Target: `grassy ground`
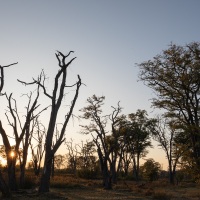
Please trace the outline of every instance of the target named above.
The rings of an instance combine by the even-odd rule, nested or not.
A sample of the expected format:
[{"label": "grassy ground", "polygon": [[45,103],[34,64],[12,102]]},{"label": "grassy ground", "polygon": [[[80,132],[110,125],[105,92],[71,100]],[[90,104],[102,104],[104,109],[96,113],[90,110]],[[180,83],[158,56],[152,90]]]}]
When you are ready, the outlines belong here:
[{"label": "grassy ground", "polygon": [[12,194],[12,198],[9,200],[24,200],[28,199],[41,200],[53,199],[58,200],[66,199],[71,200],[108,200],[148,200],[152,199],[163,200],[200,200],[200,186],[193,183],[182,183],[178,186],[172,186],[168,184],[167,180],[161,180],[151,183],[138,183],[131,181],[119,181],[118,184],[114,185],[112,190],[106,190],[102,189],[101,180],[87,180],[64,175],[60,175],[51,180],[51,191],[47,194],[38,194],[37,189],[30,189],[17,192]]}]

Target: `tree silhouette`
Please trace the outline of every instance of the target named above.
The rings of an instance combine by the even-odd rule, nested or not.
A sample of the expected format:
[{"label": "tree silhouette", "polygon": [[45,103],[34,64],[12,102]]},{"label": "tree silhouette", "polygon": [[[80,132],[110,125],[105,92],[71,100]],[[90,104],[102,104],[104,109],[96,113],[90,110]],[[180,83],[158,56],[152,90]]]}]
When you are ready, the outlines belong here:
[{"label": "tree silhouette", "polygon": [[13,190],[17,190],[17,188],[15,172],[16,159],[18,156],[21,157],[19,149],[20,147],[21,142],[23,141],[23,162],[21,162],[21,171],[23,178],[21,178],[22,182],[24,181],[25,165],[26,165],[28,146],[28,142],[30,134],[30,130],[31,124],[36,117],[47,108],[43,109],[37,113],[35,113],[38,107],[39,107],[38,103],[39,93],[39,86],[34,100],[32,102],[32,95],[28,96],[29,100],[28,99],[28,104],[26,108],[26,111],[25,120],[23,124],[22,122],[19,115],[17,105],[17,101],[13,98],[12,97],[12,92],[9,96],[5,95],[7,99],[8,103],[8,110],[5,114],[7,118],[8,124],[12,127],[15,141],[15,147],[14,152],[15,152],[14,156],[11,156],[12,149],[10,143],[9,137],[0,120],[0,133],[2,137],[4,146],[5,146],[6,156],[8,169],[9,185],[10,189]]},{"label": "tree silhouette", "polygon": [[178,143],[178,138],[182,133],[180,129],[178,128],[179,126],[177,122],[173,119],[169,119],[162,117],[158,117],[156,124],[156,126],[154,126],[154,130],[152,130],[152,134],[154,139],[159,143],[159,145],[164,151],[165,152],[168,163],[169,177],[171,185],[172,184],[174,184],[175,179],[176,169],[178,162],[180,158],[186,150],[186,148],[180,148],[180,143]]},{"label": "tree silhouette", "polygon": [[170,117],[175,118],[182,124],[182,128],[185,134],[190,138],[191,150],[192,154],[190,155],[194,160],[194,171],[199,175],[200,163],[200,102],[200,43],[194,42],[185,46],[181,46],[173,44],[171,44],[169,48],[165,50],[159,55],[155,56],[152,60],[150,60],[137,65],[141,68],[139,76],[141,80],[156,92],[157,97],[153,99],[153,105],[158,108],[162,108],[166,110],[166,116]]},{"label": "tree silhouette", "polygon": [[4,85],[5,80],[4,73],[4,68],[6,68],[16,64],[18,64],[18,61],[17,63],[13,63],[5,66],[1,66],[0,64],[0,95],[4,94],[2,92]]},{"label": "tree silhouette", "polygon": [[129,120],[128,125],[127,142],[128,148],[127,148],[131,155],[132,155],[133,163],[133,169],[134,175],[136,180],[139,180],[140,158],[142,157],[145,157],[148,152],[146,148],[151,147],[150,134],[151,133],[149,127],[153,125],[153,119],[149,119],[147,116],[147,114],[146,110],[141,110],[139,109],[135,112],[137,113],[132,113],[128,115]]},{"label": "tree silhouette", "polygon": [[[33,131],[32,130],[31,135],[29,140],[29,144],[31,151],[32,159],[32,163],[34,170],[35,175],[38,176],[40,173],[42,160],[44,153],[45,149],[45,145],[43,140],[44,140],[46,132],[46,130],[44,126],[40,123],[38,118],[36,118],[35,125],[36,130],[34,135]],[[34,146],[32,142],[34,140],[36,141],[36,145]]]},{"label": "tree silhouette", "polygon": [[[66,58],[68,58],[73,51],[70,51],[66,56],[62,54],[62,53],[58,51],[59,52],[55,54],[58,61],[59,68],[60,68],[56,75],[55,75],[53,92],[50,94],[48,93],[44,84],[45,84],[46,77],[43,71],[42,72],[40,77],[43,77],[41,78],[35,79],[34,78],[32,83],[21,82],[27,85],[36,84],[42,89],[44,93],[51,101],[51,110],[48,128],[47,128],[45,152],[44,167],[41,179],[39,190],[40,193],[49,192],[50,183],[50,179],[52,167],[52,162],[55,154],[58,149],[64,141],[64,136],[66,128],[71,117],[75,106],[76,101],[78,97],[80,87],[82,83],[81,80],[80,76],[78,74],[78,81],[74,84],[70,86],[66,85],[67,77],[67,70],[70,64],[74,61],[76,57],[72,58],[71,60],[66,63]],[[59,134],[55,133],[57,134],[56,140],[54,143],[53,141],[57,119],[58,114],[65,94],[65,89],[69,87],[76,87],[75,93],[71,103],[71,105],[65,117],[61,130]]]},{"label": "tree silhouette", "polygon": [[[85,134],[92,134],[93,138],[93,140],[97,148],[97,151],[101,168],[103,179],[103,185],[105,189],[111,189],[112,187],[112,175],[115,176],[116,170],[116,164],[118,145],[117,138],[118,140],[117,129],[117,128],[121,119],[120,117],[119,119],[119,113],[120,113],[122,109],[119,105],[115,108],[113,106],[113,111],[110,115],[102,116],[102,106],[104,103],[105,96],[98,97],[94,94],[93,96],[87,99],[87,101],[88,105],[82,109],[81,110],[83,113],[82,118],[90,121],[89,125],[81,125],[82,129],[83,128],[82,132]],[[106,130],[106,128],[108,120],[110,121],[111,125],[111,133],[112,134],[108,135],[109,131]],[[112,136],[110,135],[113,134]]]},{"label": "tree silhouette", "polygon": [[[2,197],[5,197],[6,198],[11,196],[11,194],[8,187],[3,178],[2,175],[1,170],[0,172],[0,189],[2,193]],[[2,91],[4,86],[5,77],[4,79],[4,68],[9,67],[9,66],[17,64],[18,63],[14,63],[6,66],[1,66],[0,64],[0,95],[2,95]],[[1,120],[0,123],[1,125]]]}]

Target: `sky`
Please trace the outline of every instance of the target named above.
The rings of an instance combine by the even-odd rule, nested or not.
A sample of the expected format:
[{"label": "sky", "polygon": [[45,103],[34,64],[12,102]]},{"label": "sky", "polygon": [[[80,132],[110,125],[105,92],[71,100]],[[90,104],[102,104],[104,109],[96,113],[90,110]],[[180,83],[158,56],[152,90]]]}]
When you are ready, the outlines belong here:
[{"label": "sky", "polygon": [[[72,50],[76,52],[69,58],[77,57],[69,69],[69,77],[68,84],[75,83],[78,73],[85,85],[82,85],[74,113],[76,115],[80,115],[79,110],[86,105],[86,99],[94,94],[106,97],[104,114],[108,114],[111,110],[111,106],[116,106],[119,100],[125,114],[136,112],[137,109],[146,109],[151,118],[158,113],[151,106],[151,99],[155,94],[139,80],[138,76],[139,70],[136,64],[151,59],[168,47],[171,42],[180,45],[184,45],[196,41],[200,42],[200,28],[199,24],[200,14],[199,10],[200,6],[200,0],[103,0],[99,1],[95,0],[16,0],[0,0],[0,65],[4,66],[16,62],[19,64],[5,69],[5,85],[4,89],[9,95],[12,91],[14,97],[18,100],[19,110],[23,117],[26,98],[21,96],[34,88],[30,87],[26,87],[17,82],[17,79],[30,82],[34,76],[36,78],[43,68],[48,78],[46,85],[49,92],[51,92],[54,76],[58,70],[57,61],[55,55],[56,49],[65,54]],[[71,137],[76,141],[85,140],[86,136],[80,135],[80,131],[79,122],[71,123],[66,132],[66,137],[69,141]],[[162,151],[155,145],[148,156],[165,165],[164,155]],[[4,97],[1,97],[0,108],[0,118],[7,128],[7,122],[5,117],[6,101]],[[41,96],[41,106],[46,105],[50,103],[46,96]],[[71,100],[66,97],[66,103],[62,109],[61,116],[67,107]],[[48,113],[41,120],[48,120]],[[70,92],[74,92],[72,88]]]}]

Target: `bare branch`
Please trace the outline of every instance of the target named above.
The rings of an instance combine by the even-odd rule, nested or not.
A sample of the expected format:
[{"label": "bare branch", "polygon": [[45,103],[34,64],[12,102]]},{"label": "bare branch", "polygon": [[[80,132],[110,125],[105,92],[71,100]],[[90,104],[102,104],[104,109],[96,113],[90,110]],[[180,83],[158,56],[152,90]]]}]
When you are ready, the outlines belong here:
[{"label": "bare branch", "polygon": [[18,82],[19,82],[25,85],[25,86],[27,85],[31,85],[36,84],[42,88],[45,95],[51,99],[53,98],[52,96],[47,93],[44,83],[45,83],[46,77],[43,70],[42,71],[38,77],[38,80],[37,80],[33,78],[33,82],[28,82],[30,83],[22,81],[18,79],[17,78]]},{"label": "bare branch", "polygon": [[0,65],[0,95],[4,95],[1,93],[2,92],[4,85],[4,68],[6,68],[16,64],[18,64],[18,61],[17,63],[13,63],[9,65],[5,66],[2,66]]},{"label": "bare branch", "polygon": [[18,64],[18,62],[15,63],[14,63],[4,66],[0,66],[0,67],[4,68],[9,67],[13,65]]},{"label": "bare branch", "polygon": [[78,97],[79,91],[81,84],[81,79],[79,75],[77,75],[78,77],[78,82],[76,84],[76,90],[75,95],[70,108],[69,112],[66,116],[66,118],[60,134],[60,136],[55,145],[54,144],[53,152],[56,152],[59,147],[63,142],[64,141],[63,138],[67,124],[68,124],[69,120],[72,115],[73,110],[77,99]]},{"label": "bare branch", "polygon": [[17,81],[25,85],[26,86],[27,85],[31,85],[36,83],[38,82],[34,80],[34,81],[29,83],[22,81],[18,79],[17,80]]}]

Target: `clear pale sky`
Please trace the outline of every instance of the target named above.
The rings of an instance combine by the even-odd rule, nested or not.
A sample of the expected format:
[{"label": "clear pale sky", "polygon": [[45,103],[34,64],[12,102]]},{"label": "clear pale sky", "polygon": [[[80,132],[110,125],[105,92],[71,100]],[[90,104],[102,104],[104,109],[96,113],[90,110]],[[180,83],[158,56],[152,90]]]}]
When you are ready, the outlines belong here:
[{"label": "clear pale sky", "polygon": [[[123,109],[123,113],[126,114],[134,112],[138,109],[146,109],[152,118],[156,112],[150,107],[153,94],[151,90],[138,81],[138,69],[135,63],[139,63],[152,58],[168,47],[171,42],[182,45],[195,41],[200,41],[200,27],[199,23],[200,15],[200,0],[103,0],[99,1],[95,0],[18,0],[0,0],[0,65],[6,65],[15,62],[19,62],[19,64],[5,70],[5,86],[4,90],[8,93],[13,92],[13,96],[19,99],[20,111],[23,116],[25,97],[19,98],[21,94],[28,92],[33,88],[23,86],[16,81],[17,78],[26,81],[31,81],[33,77],[37,77],[43,68],[49,78],[47,86],[51,92],[50,87],[53,81],[53,76],[58,70],[55,51],[58,50],[66,54],[71,50],[75,51],[74,55],[78,58],[70,65],[69,73],[70,79],[68,83],[73,83],[76,79],[77,74],[81,75],[82,80],[86,85],[81,88],[80,95],[76,105],[75,114],[79,116],[78,110],[86,105],[86,99],[94,94],[99,95],[105,95],[106,99],[106,114],[110,112],[110,106],[115,106],[119,100]],[[86,140],[83,136],[79,134],[79,123],[77,121],[67,129],[67,140],[73,138],[77,140]],[[164,164],[162,151],[155,147],[148,156]],[[0,119],[7,124],[4,114],[6,106],[6,101],[1,96],[0,111]],[[41,97],[41,103],[44,104],[48,102],[47,97]],[[66,101],[66,106],[70,103]]]}]

